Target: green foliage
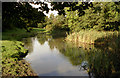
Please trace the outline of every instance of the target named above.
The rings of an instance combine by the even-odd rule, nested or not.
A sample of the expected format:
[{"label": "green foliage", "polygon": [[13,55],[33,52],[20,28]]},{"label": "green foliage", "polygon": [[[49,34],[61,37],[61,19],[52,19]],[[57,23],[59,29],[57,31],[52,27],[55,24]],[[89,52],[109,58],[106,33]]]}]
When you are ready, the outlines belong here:
[{"label": "green foliage", "polygon": [[67,22],[66,22],[70,30],[72,31],[77,29],[79,16],[78,13],[79,13],[78,10],[74,11],[67,11],[71,9],[68,7],[66,7],[65,10]]},{"label": "green foliage", "polygon": [[79,16],[84,15],[85,14],[83,10],[87,9],[88,7],[92,7],[92,3],[84,2],[51,2],[52,7],[53,5],[52,10],[57,10],[59,15],[63,15],[61,14],[65,15],[66,14],[64,9],[65,7],[69,7],[71,12],[72,11],[78,10],[79,14]]},{"label": "green foliage", "polygon": [[93,5],[93,7],[88,7],[90,8],[85,10],[85,15],[81,16],[79,19],[80,23],[79,25],[81,29],[89,29],[100,30],[104,30],[108,31],[113,30],[111,31],[115,30],[119,30],[120,22],[119,24],[120,18],[120,5],[119,3],[117,4],[113,2],[104,2],[106,3],[100,2],[94,2]]},{"label": "green foliage", "polygon": [[45,29],[48,31],[53,32],[57,30],[69,30],[68,25],[66,25],[65,21],[66,23],[66,21],[65,17],[62,15],[55,16],[52,14],[49,16],[51,17],[47,19],[45,23],[46,23],[46,25]]},{"label": "green foliage", "polygon": [[24,28],[28,31],[30,31],[30,28],[28,27],[37,27],[37,23],[38,23],[44,20],[44,16],[46,16],[41,12],[37,10],[39,9],[32,8],[32,6],[28,3],[22,3],[14,2],[8,3],[10,2],[5,2],[2,4],[3,10],[3,16],[2,14],[3,20],[2,19],[3,23],[3,28],[2,26],[3,30],[4,31],[8,29],[12,29],[17,27],[18,28]]},{"label": "green foliage", "polygon": [[[73,11],[70,7],[66,7],[64,8],[66,16],[67,21],[68,23],[68,27],[69,27],[71,31],[77,31],[77,32],[83,29],[86,30],[91,30],[89,29],[98,30],[103,30],[110,31],[119,30],[120,24],[120,10],[119,6],[120,8],[120,3],[116,4],[115,2],[105,2],[107,3],[99,2],[93,2],[93,4],[92,2],[93,6],[88,8],[89,9],[85,9],[84,11],[85,13],[86,14],[79,16],[79,10],[75,10]],[[80,4],[77,4],[77,6],[80,6]]]},{"label": "green foliage", "polygon": [[38,26],[42,28],[44,27],[48,28],[49,31],[57,29],[65,29],[69,30],[70,29],[73,33],[73,31],[77,31],[77,32],[83,29],[87,30],[85,29],[91,30],[89,29],[98,30],[104,30],[109,31],[120,30],[120,9],[120,2],[116,3],[117,2],[108,2],[104,3],[100,2],[96,2],[90,3],[86,2],[51,2],[52,8],[52,10],[56,10],[58,11],[60,15],[57,16],[51,15],[49,19],[48,17],[44,18],[44,16],[43,11],[44,11],[48,12],[49,10],[47,6],[47,4],[40,2],[34,4],[40,4],[41,6],[39,9],[43,10],[42,11],[37,11],[39,10],[34,8],[28,3],[19,3],[15,2],[13,3],[3,3],[3,31],[7,29],[13,28],[15,27],[24,28],[28,31],[29,31],[31,26],[33,27],[37,27]]},{"label": "green foliage", "polygon": [[[26,53],[28,51],[26,50],[25,50],[23,46],[24,44],[22,42],[16,41],[9,41],[5,40],[7,41],[2,41],[2,52],[1,50],[2,54],[2,57],[5,58],[9,58],[14,57],[12,58],[20,59],[22,55]],[[12,47],[11,48],[11,46],[12,46]]]}]

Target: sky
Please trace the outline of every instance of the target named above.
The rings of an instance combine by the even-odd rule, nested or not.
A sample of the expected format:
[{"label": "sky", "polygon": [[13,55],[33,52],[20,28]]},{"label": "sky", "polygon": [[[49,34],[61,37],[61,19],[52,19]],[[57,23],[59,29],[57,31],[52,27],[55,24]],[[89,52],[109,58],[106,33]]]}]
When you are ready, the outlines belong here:
[{"label": "sky", "polygon": [[[43,12],[46,16],[50,17],[50,14],[53,13],[55,17],[57,14],[58,16],[58,11],[54,10],[53,11],[51,10],[50,9],[48,15],[45,11]],[[33,6],[35,8],[39,8],[41,6],[39,5],[31,4],[31,6]],[[51,3],[46,2],[44,2],[48,4],[48,8],[51,9],[52,8]]]}]

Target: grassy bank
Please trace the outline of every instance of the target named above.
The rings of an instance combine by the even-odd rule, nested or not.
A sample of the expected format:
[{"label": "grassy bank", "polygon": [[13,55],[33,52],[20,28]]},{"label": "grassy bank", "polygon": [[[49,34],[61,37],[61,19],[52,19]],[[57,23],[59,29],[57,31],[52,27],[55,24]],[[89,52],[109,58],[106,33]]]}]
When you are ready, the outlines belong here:
[{"label": "grassy bank", "polygon": [[69,41],[70,41],[74,43],[81,43],[94,44],[104,44],[104,41],[110,41],[110,38],[111,40],[114,36],[118,36],[119,34],[119,32],[117,31],[111,32],[113,31],[105,31],[107,32],[103,31],[92,31],[88,30],[90,31],[82,31],[70,34],[71,35],[67,35],[66,40]]},{"label": "grassy bank", "polygon": [[3,32],[2,33],[2,40],[21,40],[23,38],[31,37],[36,35],[38,31],[39,32],[44,31],[46,30],[38,28],[34,28],[29,32],[28,32],[24,29],[18,29],[10,30]]},{"label": "grassy bank", "polygon": [[30,32],[26,32],[26,30],[22,29],[9,30],[5,32],[2,33],[2,41],[0,41],[1,44],[2,42],[1,49],[2,47],[1,53],[2,51],[2,76],[36,76],[38,75],[34,73],[30,66],[28,62],[27,62],[23,59],[22,58],[26,56],[28,52],[28,50],[24,48],[24,43],[20,40],[23,38],[29,37],[33,36],[37,34],[37,32],[42,31],[42,29],[35,29],[37,28],[34,29]]},{"label": "grassy bank", "polygon": [[24,48],[24,44],[22,42],[18,41],[13,41],[3,40],[2,43],[2,52],[1,50],[2,54],[2,76],[36,76],[36,75],[32,70],[29,65],[30,64],[25,61],[26,60],[21,59],[29,52]]}]

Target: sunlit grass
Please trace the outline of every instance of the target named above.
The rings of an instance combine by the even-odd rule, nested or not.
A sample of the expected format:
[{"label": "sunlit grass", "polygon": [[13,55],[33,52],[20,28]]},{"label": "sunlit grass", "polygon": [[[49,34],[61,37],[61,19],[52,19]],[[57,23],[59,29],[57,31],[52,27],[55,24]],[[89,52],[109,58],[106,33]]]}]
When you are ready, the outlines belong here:
[{"label": "sunlit grass", "polygon": [[109,31],[104,32],[106,31],[94,31],[88,30],[90,31],[85,31],[75,32],[69,35],[67,35],[66,40],[71,41],[75,43],[82,43],[95,44],[96,43],[96,39],[98,41],[97,39],[101,38],[101,40],[99,42],[106,40],[110,37],[108,36],[110,36],[114,37],[112,36],[117,35],[120,33],[117,31],[113,31],[115,32]]},{"label": "sunlit grass", "polygon": [[46,30],[42,28],[33,28],[32,31],[37,31],[35,32],[44,31]]},{"label": "sunlit grass", "polygon": [[29,66],[29,64],[22,59],[28,52],[27,49],[24,48],[24,43],[23,43],[19,41],[15,41],[3,40],[2,43],[1,48],[2,46],[2,51],[1,49],[2,55],[2,75],[5,76],[31,76],[35,75]]}]

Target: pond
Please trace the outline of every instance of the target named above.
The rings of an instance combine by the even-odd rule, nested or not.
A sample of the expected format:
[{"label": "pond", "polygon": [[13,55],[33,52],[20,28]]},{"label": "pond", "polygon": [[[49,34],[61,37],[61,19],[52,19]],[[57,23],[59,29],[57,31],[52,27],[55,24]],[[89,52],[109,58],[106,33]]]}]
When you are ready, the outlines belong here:
[{"label": "pond", "polygon": [[70,42],[64,40],[65,37],[60,36],[56,37],[49,35],[45,33],[41,33],[43,34],[38,34],[38,35],[34,37],[28,38],[23,39],[23,40],[25,44],[25,49],[26,47],[29,51],[28,55],[23,59],[27,60],[29,62],[32,68],[38,75],[39,76],[77,76],[102,77],[108,77],[119,76],[120,70],[120,60],[119,62],[120,57],[120,53],[118,41],[116,39],[117,43],[114,42],[109,44],[100,46],[94,45],[81,44],[77,44],[77,45]]}]

